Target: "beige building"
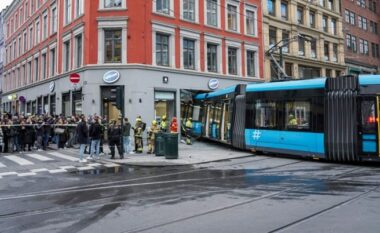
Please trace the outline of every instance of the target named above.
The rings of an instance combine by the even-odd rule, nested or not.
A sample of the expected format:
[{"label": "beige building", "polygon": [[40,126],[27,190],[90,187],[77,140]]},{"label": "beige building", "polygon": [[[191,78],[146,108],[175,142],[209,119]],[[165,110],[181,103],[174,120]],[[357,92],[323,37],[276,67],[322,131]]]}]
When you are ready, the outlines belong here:
[{"label": "beige building", "polygon": [[[280,41],[284,39],[290,39],[288,45],[281,43],[278,45],[286,45],[282,47],[283,57],[283,67],[287,75],[296,78],[331,77],[335,77],[343,74],[345,69],[344,52],[344,40],[342,28],[342,18],[340,14],[340,5],[339,0],[324,0],[314,1],[292,0],[287,1],[283,0],[263,0],[263,27],[265,51],[267,51]],[[275,79],[282,76],[267,53],[265,59],[264,75],[266,80]],[[274,56],[279,62],[279,50],[275,50]]]}]

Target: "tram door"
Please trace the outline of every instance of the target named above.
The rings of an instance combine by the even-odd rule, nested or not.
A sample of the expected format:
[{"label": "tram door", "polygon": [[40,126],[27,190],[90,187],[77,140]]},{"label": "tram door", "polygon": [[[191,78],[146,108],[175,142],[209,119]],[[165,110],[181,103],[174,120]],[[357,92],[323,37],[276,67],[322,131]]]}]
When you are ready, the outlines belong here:
[{"label": "tram door", "polygon": [[365,97],[361,99],[360,107],[360,111],[361,117],[360,115],[359,134],[359,151],[362,156],[372,157],[376,157],[380,155],[379,146],[379,112],[380,96],[376,97]]}]

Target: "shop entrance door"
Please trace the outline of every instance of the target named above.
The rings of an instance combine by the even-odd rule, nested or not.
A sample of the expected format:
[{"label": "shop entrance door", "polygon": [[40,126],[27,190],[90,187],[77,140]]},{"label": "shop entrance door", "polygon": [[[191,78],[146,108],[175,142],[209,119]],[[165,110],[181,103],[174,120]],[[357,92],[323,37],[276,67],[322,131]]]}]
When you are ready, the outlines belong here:
[{"label": "shop entrance door", "polygon": [[[101,87],[101,95],[102,105],[101,114],[104,119],[108,122],[111,120],[117,120],[120,118],[121,114],[120,110],[116,107],[116,93],[115,91],[117,86],[103,86],[105,87]],[[125,93],[122,95],[125,96]]]}]

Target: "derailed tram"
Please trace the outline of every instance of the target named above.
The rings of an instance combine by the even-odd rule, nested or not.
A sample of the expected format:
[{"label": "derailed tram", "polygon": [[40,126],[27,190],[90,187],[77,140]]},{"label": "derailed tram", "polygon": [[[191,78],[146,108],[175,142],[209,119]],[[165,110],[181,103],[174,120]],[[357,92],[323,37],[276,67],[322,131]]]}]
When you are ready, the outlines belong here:
[{"label": "derailed tram", "polygon": [[196,95],[193,113],[193,133],[202,137],[231,145],[236,148],[258,152],[285,154],[308,157],[340,162],[371,161],[380,161],[380,124],[379,119],[380,109],[380,75],[361,75],[359,76],[344,76],[336,78],[323,78],[242,85],[235,86],[209,93]]}]

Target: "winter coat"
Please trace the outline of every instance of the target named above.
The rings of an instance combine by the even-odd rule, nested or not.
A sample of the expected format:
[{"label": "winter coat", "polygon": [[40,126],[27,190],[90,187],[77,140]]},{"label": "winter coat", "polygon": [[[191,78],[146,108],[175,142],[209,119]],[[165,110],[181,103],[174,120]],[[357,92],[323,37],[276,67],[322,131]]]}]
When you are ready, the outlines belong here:
[{"label": "winter coat", "polygon": [[84,122],[80,122],[77,126],[76,130],[77,136],[77,142],[80,144],[87,144],[88,142],[88,131],[87,124]]},{"label": "winter coat", "polygon": [[101,139],[102,131],[102,126],[98,123],[94,122],[96,123],[93,123],[90,127],[89,131],[89,135],[92,140],[99,140]]},{"label": "winter coat", "polygon": [[24,140],[24,144],[33,144],[35,140],[35,131],[33,126],[28,126],[24,127],[26,128]]},{"label": "winter coat", "polygon": [[110,141],[116,141],[121,140],[122,131],[120,127],[117,127],[113,125],[108,129],[108,137]]}]

